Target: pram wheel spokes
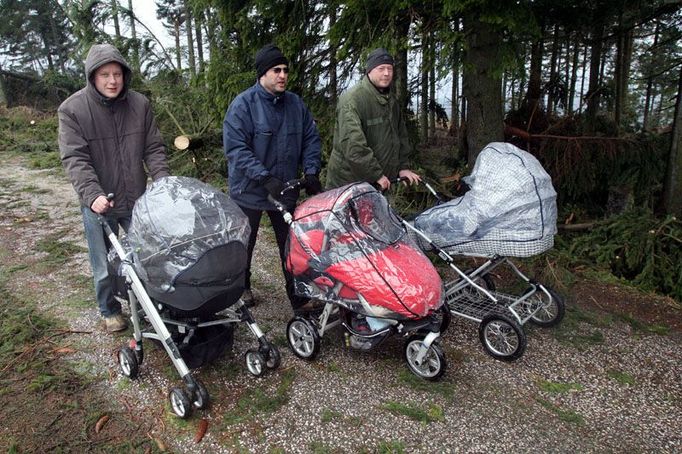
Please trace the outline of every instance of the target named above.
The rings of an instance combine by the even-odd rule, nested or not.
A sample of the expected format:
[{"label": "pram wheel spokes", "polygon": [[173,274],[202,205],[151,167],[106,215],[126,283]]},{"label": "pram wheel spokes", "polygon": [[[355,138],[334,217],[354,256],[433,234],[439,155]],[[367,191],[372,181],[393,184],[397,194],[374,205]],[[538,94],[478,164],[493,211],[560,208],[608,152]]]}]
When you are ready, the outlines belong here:
[{"label": "pram wheel spokes", "polygon": [[181,388],[177,387],[172,389],[169,393],[169,397],[171,408],[176,415],[182,419],[186,419],[191,415],[192,409],[192,404],[190,403],[190,399],[187,392]]},{"label": "pram wheel spokes", "polygon": [[119,365],[124,376],[128,377],[130,379],[136,379],[139,373],[139,366],[138,359],[134,351],[128,347],[122,347],[118,352],[118,357]]},{"label": "pram wheel spokes", "polygon": [[314,359],[318,353],[320,348],[320,340],[318,332],[315,326],[308,320],[302,317],[294,317],[289,323],[287,327],[287,338],[290,346],[295,354],[300,358],[310,360]]},{"label": "pram wheel spokes", "polygon": [[522,356],[527,346],[526,334],[517,322],[506,316],[501,314],[492,314],[485,317],[481,322],[479,326],[479,337],[488,354],[497,359],[504,361],[512,361],[517,359]]},{"label": "pram wheel spokes", "polygon": [[255,349],[249,349],[246,353],[245,358],[247,370],[253,375],[257,377],[261,376],[265,373],[266,369],[266,361],[264,355],[259,351]]},{"label": "pram wheel spokes", "polygon": [[413,335],[406,342],[404,352],[406,361],[411,371],[421,378],[432,381],[438,380],[446,372],[447,366],[444,354],[440,345],[432,342],[425,354],[420,359],[420,355],[424,346],[424,336],[418,335]]},{"label": "pram wheel spokes", "polygon": [[543,285],[539,285],[534,294],[528,299],[533,301],[540,306],[531,309],[535,309],[530,321],[534,324],[541,327],[546,328],[555,326],[561,322],[565,314],[565,304],[563,300],[555,291],[548,287]]}]

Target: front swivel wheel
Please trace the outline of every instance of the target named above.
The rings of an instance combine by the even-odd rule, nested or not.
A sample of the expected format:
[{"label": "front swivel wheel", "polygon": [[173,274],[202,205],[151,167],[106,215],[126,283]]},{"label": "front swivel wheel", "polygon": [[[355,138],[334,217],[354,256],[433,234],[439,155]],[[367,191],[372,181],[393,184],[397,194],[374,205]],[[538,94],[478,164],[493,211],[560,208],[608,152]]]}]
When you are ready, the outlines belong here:
[{"label": "front swivel wheel", "polygon": [[521,357],[526,349],[527,341],[525,333],[521,327],[517,322],[506,316],[501,314],[493,314],[485,317],[481,322],[479,326],[479,336],[480,340],[489,355],[497,359],[503,361],[512,361]]},{"label": "front swivel wheel", "polygon": [[295,355],[303,359],[311,360],[315,358],[319,351],[320,347],[320,341],[318,331],[312,322],[302,317],[296,317],[288,323],[287,330],[287,339],[290,346]]},{"label": "front swivel wheel", "polygon": [[424,337],[416,335],[410,337],[405,344],[404,355],[409,368],[413,373],[421,378],[431,381],[435,381],[441,378],[447,368],[445,357],[440,345],[432,343],[420,361],[419,356],[424,346]]}]

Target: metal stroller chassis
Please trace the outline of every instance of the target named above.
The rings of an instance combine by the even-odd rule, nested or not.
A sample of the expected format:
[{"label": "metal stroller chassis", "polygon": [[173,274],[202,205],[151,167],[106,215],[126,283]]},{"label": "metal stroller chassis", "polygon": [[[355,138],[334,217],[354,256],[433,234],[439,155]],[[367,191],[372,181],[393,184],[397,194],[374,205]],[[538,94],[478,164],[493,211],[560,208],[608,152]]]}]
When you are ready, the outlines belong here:
[{"label": "metal stroller chassis", "polygon": [[[454,264],[454,257],[431,241],[429,237],[404,220],[405,227],[423,241],[458,274],[459,278],[444,283],[445,291],[445,300],[451,314],[479,323],[479,338],[487,353],[497,359],[504,361],[512,361],[521,357],[526,349],[527,341],[523,326],[528,321],[542,327],[551,327],[557,325],[563,318],[565,311],[564,301],[558,294],[548,287],[527,277],[506,257],[464,253],[457,254],[466,257],[488,259],[475,270],[463,272]],[[529,286],[520,296],[497,292],[491,271],[503,265],[509,267],[517,277]]]},{"label": "metal stroller chassis", "polygon": [[341,310],[337,304],[327,302],[319,316],[296,316],[290,320],[287,326],[287,339],[292,350],[296,356],[306,360],[313,360],[320,351],[321,339],[328,330],[340,324],[345,330],[345,339],[347,347],[352,345],[352,336],[363,341],[370,341],[374,339],[379,339],[378,343],[369,348],[373,348],[393,333],[407,338],[404,347],[404,357],[410,370],[421,378],[432,381],[440,379],[447,369],[447,363],[442,348],[436,341],[440,338],[441,321],[433,317],[412,321],[400,321],[388,319],[384,319],[388,326],[380,330],[368,333],[354,330],[348,320],[343,315],[351,311]]},{"label": "metal stroller chassis", "polygon": [[[215,325],[245,322],[259,343],[259,348],[247,350],[245,357],[247,368],[252,375],[261,376],[266,370],[278,368],[282,359],[276,346],[268,341],[241,299],[231,307],[221,312],[222,318],[194,324],[188,324],[163,318],[139,278],[127,253],[106,221],[100,216],[100,222],[110,242],[121,261],[121,275],[125,277],[128,290],[128,300],[134,329],[133,338],[128,345],[120,348],[117,355],[122,374],[131,379],[138,378],[139,368],[143,361],[143,339],[157,340],[164,348],[184,383],[184,387],[173,387],[168,394],[172,410],[180,418],[189,418],[193,409],[203,409],[208,407],[210,401],[208,391],[198,378],[193,377],[190,370],[181,355],[180,351],[169,330],[167,325],[175,325],[181,333],[188,329],[194,329]],[[142,319],[150,324],[153,331],[142,331]]]}]

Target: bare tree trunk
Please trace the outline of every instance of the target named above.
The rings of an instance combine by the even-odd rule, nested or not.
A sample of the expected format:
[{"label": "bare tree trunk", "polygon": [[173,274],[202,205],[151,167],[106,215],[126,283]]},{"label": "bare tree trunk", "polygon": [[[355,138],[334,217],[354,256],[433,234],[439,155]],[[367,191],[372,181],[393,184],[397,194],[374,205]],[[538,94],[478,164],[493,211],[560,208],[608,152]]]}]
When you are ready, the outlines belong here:
[{"label": "bare tree trunk", "polygon": [[576,35],[572,57],[571,73],[570,78],[569,92],[569,96],[567,110],[569,114],[573,113],[574,109],[573,105],[575,100],[577,80],[577,72],[579,60],[580,47],[578,38]]},{"label": "bare tree trunk", "polygon": [[429,37],[429,54],[430,58],[429,87],[429,130],[430,130],[429,134],[432,140],[435,138],[436,128],[436,101],[435,88],[436,84],[435,65],[435,50],[436,44],[432,30]]},{"label": "bare tree trunk", "polygon": [[528,86],[525,98],[525,103],[529,112],[530,112],[536,109],[540,103],[540,99],[542,91],[541,86],[543,46],[544,30],[542,30],[539,38],[532,43]]},{"label": "bare tree trunk", "polygon": [[203,73],[205,66],[203,47],[202,25],[203,21],[203,14],[200,10],[194,19],[195,25],[195,31],[197,52],[197,56],[199,71],[201,73]]},{"label": "bare tree trunk", "polygon": [[[8,105],[8,100],[6,91],[4,75],[0,74],[0,107],[7,107]],[[2,67],[0,65],[0,71],[2,71]]]},{"label": "bare tree trunk", "polygon": [[407,111],[409,101],[408,84],[408,48],[406,44],[408,39],[410,24],[409,19],[399,18],[395,26],[396,30],[396,41],[398,50],[395,56],[394,85],[396,94],[400,105],[403,111]]},{"label": "bare tree trunk", "polygon": [[593,25],[591,41],[590,69],[588,95],[586,112],[587,120],[587,130],[591,131],[593,127],[596,117],[599,111],[600,97],[599,89],[600,87],[600,71],[601,65],[604,22],[602,18],[596,18]]},{"label": "bare tree trunk", "polygon": [[135,17],[132,2],[132,0],[128,0],[129,19],[131,32],[132,44],[132,64],[134,69],[138,74],[140,71],[139,45],[136,33],[135,22]]},{"label": "bare tree trunk", "polygon": [[[653,77],[652,73],[651,68],[647,68],[648,73],[646,77],[647,82],[646,87],[646,92],[645,97],[643,119],[642,130],[644,131],[647,129],[649,120],[651,105],[652,107],[652,93]],[[654,34],[654,39],[653,43],[652,48],[656,48],[658,44],[659,36],[659,28],[660,24],[657,20],[656,22]]]},{"label": "bare tree trunk", "polygon": [[[451,114],[450,135],[457,135],[457,131],[459,127],[459,82],[460,48],[457,44],[453,52],[452,63],[452,74],[451,97]],[[458,17],[455,21],[455,26],[454,30],[457,34],[460,28],[459,19]]]},{"label": "bare tree trunk", "polygon": [[[552,42],[552,46],[550,60],[550,72],[549,81],[552,85],[556,82],[557,76],[557,64],[559,45],[559,27],[557,23],[554,27]],[[554,112],[554,100],[551,94],[548,91],[547,98],[547,114],[551,116]]]},{"label": "bare tree trunk", "polygon": [[193,80],[196,76],[196,65],[194,49],[193,27],[193,23],[191,11],[188,4],[187,0],[185,0],[184,7],[185,5],[185,26],[187,42],[188,56],[188,64],[191,77]]},{"label": "bare tree trunk", "polygon": [[182,51],[180,41],[180,37],[181,31],[180,26],[181,24],[179,18],[176,17],[174,20],[174,33],[175,45],[176,67],[179,72],[183,71],[182,70]]},{"label": "bare tree trunk", "polygon": [[428,68],[429,48],[429,37],[424,23],[422,25],[423,29],[421,34],[422,42],[421,55],[422,53],[421,72],[421,83],[420,96],[421,102],[419,110],[420,114],[419,118],[420,134],[423,143],[428,143],[428,100],[429,72]]},{"label": "bare tree trunk", "polygon": [[120,45],[121,39],[121,34],[119,21],[118,10],[118,4],[117,0],[111,0],[111,12],[114,25],[115,36],[114,41],[116,46]]},{"label": "bare tree trunk", "polygon": [[464,74],[464,94],[467,100],[467,129],[468,165],[472,167],[480,151],[484,146],[491,142],[503,140],[503,122],[500,77],[496,75],[496,70],[500,67],[499,54],[499,44],[501,37],[497,31],[489,24],[480,21],[477,15],[470,13],[464,17],[464,28],[467,32],[467,50],[465,55]]},{"label": "bare tree trunk", "polygon": [[[328,91],[331,105],[335,109],[337,102],[338,81],[337,70],[337,65],[338,63],[336,50],[339,44],[335,41],[330,43],[329,70],[328,74],[329,80]],[[337,6],[333,3],[328,3],[328,11],[329,27],[330,29],[336,24],[337,16],[336,17]]]},{"label": "bare tree trunk", "polygon": [[621,14],[619,21],[619,29],[617,35],[617,46],[615,76],[615,95],[614,118],[616,125],[620,128],[624,111],[627,101],[629,76],[632,50],[633,36],[632,29],[625,30]]},{"label": "bare tree trunk", "polygon": [[664,195],[663,200],[666,213],[677,216],[678,218],[682,217],[682,69],[681,67],[678,82],[678,88],[674,119],[670,152],[664,185]]}]

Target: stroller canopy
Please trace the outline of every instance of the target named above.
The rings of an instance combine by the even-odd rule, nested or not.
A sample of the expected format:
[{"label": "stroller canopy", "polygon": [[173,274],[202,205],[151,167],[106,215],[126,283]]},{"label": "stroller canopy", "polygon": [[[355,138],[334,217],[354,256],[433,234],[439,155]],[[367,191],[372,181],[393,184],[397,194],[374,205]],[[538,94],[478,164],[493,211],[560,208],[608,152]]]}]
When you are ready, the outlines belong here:
[{"label": "stroller canopy", "polygon": [[[136,202],[133,211],[128,237],[133,253],[136,272],[153,292],[174,292],[177,279],[184,274],[191,277],[191,282],[182,284],[200,287],[223,287],[230,282],[231,275],[241,275],[246,266],[246,253],[235,254],[235,251],[245,250],[250,232],[247,218],[236,204],[224,193],[194,178],[175,176],[168,176],[153,182]],[[187,272],[204,257],[209,257],[200,268],[201,276]],[[201,299],[193,303],[189,302],[183,304],[193,306],[202,303]],[[218,266],[221,262],[229,263],[229,266]],[[207,266],[209,262],[215,262],[213,266]]]},{"label": "stroller canopy", "polygon": [[511,144],[495,142],[488,145],[481,151],[470,176],[463,179],[471,188],[463,196],[432,208],[419,215],[414,222],[415,227],[422,231],[438,246],[450,252],[457,252],[524,257],[535,255],[552,247],[557,222],[556,194],[549,176],[535,157]]},{"label": "stroller canopy", "polygon": [[287,268],[295,278],[297,294],[337,303],[356,312],[371,316],[409,319],[423,317],[442,304],[441,280],[431,263],[407,236],[399,220],[391,210],[385,198],[368,183],[355,183],[320,194],[307,200],[296,209],[287,246]]}]

